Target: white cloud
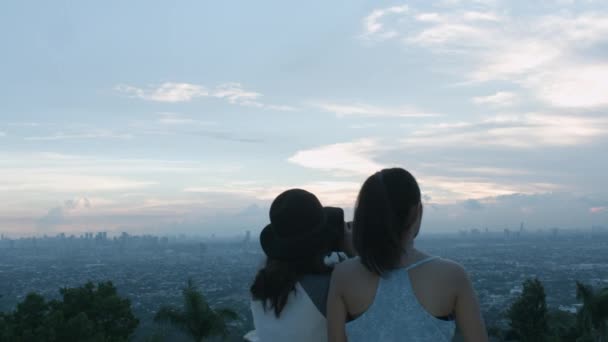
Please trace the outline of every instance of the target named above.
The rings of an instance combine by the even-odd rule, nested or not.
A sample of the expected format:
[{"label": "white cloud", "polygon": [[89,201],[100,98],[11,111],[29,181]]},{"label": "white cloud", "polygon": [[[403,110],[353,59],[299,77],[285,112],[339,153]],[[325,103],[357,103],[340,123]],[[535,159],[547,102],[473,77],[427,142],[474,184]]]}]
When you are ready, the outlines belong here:
[{"label": "white cloud", "polygon": [[166,82],[155,88],[144,89],[128,85],[118,85],[114,88],[118,91],[125,93],[131,96],[146,100],[162,102],[186,102],[198,97],[208,96],[208,91],[203,86],[194,84],[184,83]]},{"label": "white cloud", "polygon": [[212,165],[206,162],[182,160],[136,158],[109,158],[97,156],[75,155],[48,152],[44,153],[21,154],[4,156],[0,161],[0,169],[12,170],[17,174],[23,171],[33,170],[42,172],[55,173],[93,174],[96,172],[108,175],[115,176],[137,173],[185,173],[189,172],[201,174],[206,174],[215,172],[226,173],[234,172],[241,169],[240,165],[235,163],[219,164]]},{"label": "white cloud", "polygon": [[501,107],[509,106],[514,104],[517,100],[517,96],[514,92],[499,91],[492,95],[475,97],[472,99],[473,103],[480,105],[487,105]]},{"label": "white cloud", "polygon": [[496,14],[497,13],[489,12],[467,11],[469,12],[465,12],[463,16],[464,20],[471,21],[489,21],[494,22],[501,21],[501,17]]},{"label": "white cloud", "polygon": [[266,185],[254,182],[234,182],[220,185],[184,188],[184,192],[193,193],[232,195],[240,197],[253,198],[265,201],[271,201],[283,191],[293,188],[300,188],[314,193],[324,205],[333,206],[352,207],[355,201],[356,197],[362,183],[349,181],[315,181],[311,182],[294,183],[282,185]]},{"label": "white cloud", "polygon": [[468,164],[460,163],[456,163],[449,161],[442,161],[440,162],[421,162],[417,163],[417,169],[422,171],[424,173],[437,173],[437,171],[441,171],[447,174],[458,175],[466,175],[470,176],[474,175],[480,177],[518,176],[531,174],[529,170],[518,169],[490,166],[475,166]]},{"label": "white cloud", "polygon": [[0,137],[5,137],[6,135],[6,133],[2,131],[0,131]]},{"label": "white cloud", "polygon": [[608,212],[608,207],[602,206],[604,207],[593,207],[589,208],[589,212],[593,214],[597,214],[601,213]]},{"label": "white cloud", "polygon": [[157,122],[162,125],[197,125],[210,126],[218,124],[212,121],[206,121],[196,120],[177,113],[164,112],[162,113],[158,113],[159,117]]},{"label": "white cloud", "polygon": [[155,182],[133,180],[122,177],[117,177],[71,174],[51,173],[43,169],[39,171],[33,170],[20,170],[4,169],[0,171],[0,191],[23,191],[46,192],[66,193],[96,191],[117,191],[144,188],[155,184]]},{"label": "white cloud", "polygon": [[245,90],[240,83],[231,82],[219,85],[211,95],[211,96],[222,99],[226,99],[229,103],[234,104],[251,107],[282,111],[293,111],[297,110],[295,107],[283,105],[276,105],[266,104],[258,101],[262,96],[262,94],[256,92]]},{"label": "white cloud", "polygon": [[[460,50],[478,46],[488,34],[486,31],[466,24],[457,24],[443,23],[439,25],[422,31],[417,34],[417,35],[404,39],[405,42],[431,47],[436,46],[441,50]],[[458,45],[446,44],[454,41],[459,41]]]},{"label": "white cloud", "polygon": [[470,4],[488,6],[492,7],[492,6],[496,5],[496,3],[500,0],[442,0],[440,5],[447,6],[456,6]]},{"label": "white cloud", "polygon": [[395,37],[398,33],[393,30],[386,30],[383,21],[388,16],[402,14],[408,11],[408,5],[403,5],[401,6],[396,6],[380,9],[376,9],[363,19],[364,32],[362,36],[364,38],[378,40],[383,40]]},{"label": "white cloud", "polygon": [[408,138],[403,139],[403,143],[410,147],[434,147],[439,148],[453,146],[497,146],[513,148],[537,148],[543,146],[563,146],[584,144],[608,133],[608,117],[588,117],[540,114],[541,113],[530,113],[522,115],[502,115],[484,119],[476,122],[449,123],[429,125],[425,128],[415,131]]},{"label": "white cloud", "polygon": [[36,193],[36,198],[42,197],[56,193],[70,193],[120,191],[147,188],[158,183],[161,178],[169,176],[173,179],[181,179],[186,176],[206,175],[220,173],[227,174],[241,169],[238,165],[212,165],[208,163],[175,160],[133,159],[107,158],[88,156],[68,155],[53,153],[34,153],[32,154],[4,155],[0,161],[0,191],[19,193],[19,197],[27,193]]},{"label": "white cloud", "polygon": [[418,21],[423,22],[429,22],[434,23],[439,22],[442,20],[442,16],[438,13],[434,12],[430,12],[428,13],[422,13],[415,15],[415,19]]},{"label": "white cloud", "polygon": [[[475,8],[470,1],[451,1],[451,5],[461,4],[457,7],[449,6],[440,12],[419,12],[412,8],[401,16],[399,23],[383,23],[376,31],[394,33],[390,36],[403,41],[408,45],[421,47],[437,53],[454,54],[460,58],[470,58],[459,65],[470,69],[464,77],[467,81],[476,83],[498,80],[512,82],[540,101],[552,107],[590,109],[608,106],[608,65],[593,59],[587,51],[594,48],[600,48],[608,42],[608,13],[604,11],[573,13],[564,11],[557,14],[526,15],[522,16],[493,8],[481,11]],[[377,10],[371,13],[381,13]]]},{"label": "white cloud", "polygon": [[33,122],[11,122],[7,124],[8,126],[19,127],[37,127],[42,125],[41,123]]},{"label": "white cloud", "polygon": [[293,156],[288,159],[289,162],[305,167],[325,171],[333,171],[339,174],[350,175],[367,175],[377,171],[383,166],[372,159],[373,153],[381,149],[379,145],[375,140],[369,139],[362,139],[357,141],[346,143],[341,143],[323,146],[307,150],[298,151]]},{"label": "white cloud", "polygon": [[382,116],[391,117],[429,117],[438,116],[438,114],[430,113],[425,112],[409,108],[399,108],[375,106],[362,103],[347,103],[325,102],[318,102],[311,105],[323,111],[333,113],[340,117],[347,116],[359,116],[378,117]]},{"label": "white cloud", "polygon": [[[556,185],[548,183],[524,181],[510,177],[516,175],[526,175],[526,171],[491,167],[470,165],[462,168],[443,161],[439,167],[430,167],[413,159],[410,171],[417,177],[424,193],[431,198],[433,203],[450,203],[466,199],[478,199],[488,197],[524,193],[529,194],[550,191],[560,188]],[[388,166],[375,161],[383,149],[377,142],[368,139],[358,141],[324,146],[296,153],[289,161],[303,167],[327,172],[333,177],[354,177],[359,181],[352,184],[345,184],[340,196],[345,200],[350,196],[355,196],[363,180],[377,171]],[[389,145],[393,153],[398,153],[402,149],[409,149],[419,147],[409,142],[402,145],[398,143]],[[261,194],[265,191],[261,188],[248,189],[252,195],[256,193]],[[234,187],[235,191],[242,192],[242,187]],[[326,191],[321,187],[313,189],[321,192]],[[209,190],[208,188],[190,190]],[[272,190],[271,194],[276,195],[276,191]]]},{"label": "white cloud", "polygon": [[564,65],[557,71],[550,71],[540,72],[527,78],[523,83],[527,87],[535,89],[540,100],[553,106],[567,108],[587,108],[608,107],[608,63],[602,64]]},{"label": "white cloud", "polygon": [[240,83],[227,83],[219,85],[216,89],[212,94],[214,97],[226,99],[229,103],[236,104],[258,106],[262,106],[256,100],[262,96],[260,93],[249,91],[244,90]]},{"label": "white cloud", "polygon": [[234,82],[221,84],[210,90],[201,85],[186,83],[166,82],[157,87],[150,87],[146,89],[124,84],[115,86],[115,90],[127,94],[132,97],[150,101],[175,103],[178,102],[187,102],[200,97],[211,97],[225,100],[229,103],[244,106],[281,111],[293,111],[298,109],[292,106],[269,104],[263,103],[258,100],[263,96],[260,93],[244,89],[240,83]]},{"label": "white cloud", "polygon": [[26,137],[23,139],[30,141],[41,141],[64,140],[69,140],[92,139],[130,139],[134,137],[130,134],[121,134],[115,133],[108,131],[95,131],[97,132],[74,133],[67,133],[59,132],[51,135],[45,136],[38,136]]},{"label": "white cloud", "polygon": [[561,49],[550,42],[536,39],[519,39],[496,45],[494,48],[479,52],[481,62],[477,68],[472,72],[470,76],[472,80],[480,82],[495,80],[516,80],[538,69],[542,69],[560,57],[564,53]]},{"label": "white cloud", "polygon": [[500,181],[482,177],[454,177],[433,175],[429,176],[421,175],[418,179],[424,193],[431,197],[433,203],[452,203],[463,200],[470,199],[483,199],[483,198],[517,194],[529,194],[542,193],[559,189],[558,185],[542,183],[526,183],[511,181]]}]

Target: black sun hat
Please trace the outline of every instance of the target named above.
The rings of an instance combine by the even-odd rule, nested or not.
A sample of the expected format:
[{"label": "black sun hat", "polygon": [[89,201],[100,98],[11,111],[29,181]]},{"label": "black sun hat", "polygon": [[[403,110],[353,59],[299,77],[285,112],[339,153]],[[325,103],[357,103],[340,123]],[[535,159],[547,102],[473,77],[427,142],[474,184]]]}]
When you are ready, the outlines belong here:
[{"label": "black sun hat", "polygon": [[302,189],[290,189],[280,194],[273,202],[270,208],[270,223],[262,231],[260,235],[260,243],[266,255],[270,258],[282,260],[293,260],[312,256],[336,250],[338,243],[342,240],[344,232],[344,213],[341,208],[329,207],[323,207],[315,195]]}]

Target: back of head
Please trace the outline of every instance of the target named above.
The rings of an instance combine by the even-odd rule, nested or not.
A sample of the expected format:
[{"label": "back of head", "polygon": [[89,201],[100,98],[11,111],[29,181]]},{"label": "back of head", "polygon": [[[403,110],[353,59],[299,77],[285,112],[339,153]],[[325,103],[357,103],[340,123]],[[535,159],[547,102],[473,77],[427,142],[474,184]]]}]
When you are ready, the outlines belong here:
[{"label": "back of head", "polygon": [[381,275],[386,271],[397,266],[401,256],[405,252],[403,244],[405,236],[417,221],[419,214],[418,208],[421,202],[421,192],[415,178],[407,171],[401,168],[392,168],[383,170],[369,177],[364,183],[359,193],[355,210],[353,232],[354,245],[364,266],[372,272]]},{"label": "back of head", "polygon": [[250,289],[253,299],[261,301],[264,309],[273,310],[277,319],[286,306],[290,294],[294,291],[296,284],[303,275],[310,274],[321,274],[330,272],[332,268],[325,264],[324,258],[331,250],[338,232],[343,230],[344,220],[343,210],[336,208],[324,208],[315,195],[301,189],[290,189],[280,194],[272,203],[269,214],[271,223],[264,228],[260,235],[260,243],[267,257],[266,265],[259,270]]}]

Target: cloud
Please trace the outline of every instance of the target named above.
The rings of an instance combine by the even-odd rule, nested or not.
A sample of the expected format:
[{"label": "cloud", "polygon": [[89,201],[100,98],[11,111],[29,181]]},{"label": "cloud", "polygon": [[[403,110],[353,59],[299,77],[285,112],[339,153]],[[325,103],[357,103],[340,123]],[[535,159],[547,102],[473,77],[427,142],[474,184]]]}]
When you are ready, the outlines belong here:
[{"label": "cloud", "polygon": [[427,147],[445,148],[451,146],[472,147],[477,146],[519,148],[537,148],[543,146],[568,146],[588,143],[599,137],[604,136],[608,133],[608,117],[589,117],[558,115],[548,115],[540,113],[529,113],[521,115],[500,115],[483,119],[479,121],[434,124],[415,131],[408,137],[402,140],[402,143],[410,148]]},{"label": "cloud", "polygon": [[240,83],[228,83],[219,85],[216,89],[212,94],[214,97],[226,99],[229,103],[236,104],[246,105],[251,106],[262,106],[256,100],[262,96],[260,93],[249,91],[244,90]]},{"label": "cloud", "polygon": [[346,103],[324,102],[318,102],[311,105],[323,111],[336,114],[338,117],[351,116],[382,117],[380,116],[389,117],[431,117],[438,116],[438,114],[424,112],[408,108],[396,108],[376,106],[360,103]]},{"label": "cloud", "polygon": [[181,179],[189,175],[229,174],[239,170],[240,166],[235,163],[215,164],[208,162],[169,160],[160,160],[139,158],[107,158],[96,156],[89,156],[69,155],[53,153],[21,153],[16,155],[5,154],[0,161],[0,190],[8,196],[10,194],[28,197],[34,192],[36,199],[55,194],[70,193],[76,194],[83,193],[99,193],[141,190],[151,191],[165,177],[170,177],[174,181]]},{"label": "cloud", "polygon": [[216,87],[215,91],[210,95],[214,97],[227,100],[229,103],[234,104],[251,107],[274,110],[281,111],[294,111],[298,109],[292,106],[280,105],[272,105],[263,103],[257,100],[263,96],[263,95],[259,93],[245,90],[240,83],[233,82],[222,84]]},{"label": "cloud", "polygon": [[160,112],[155,120],[144,120],[134,121],[129,124],[131,130],[136,132],[140,136],[173,136],[182,137],[187,136],[205,138],[231,142],[248,143],[261,143],[266,141],[257,133],[246,132],[249,134],[244,134],[230,127],[224,127],[215,121],[199,120],[195,118],[177,113],[165,112]]},{"label": "cloud", "polygon": [[594,64],[562,66],[558,72],[539,72],[535,75],[528,78],[522,83],[527,87],[536,89],[539,99],[556,107],[571,108],[586,108],[591,109],[599,107],[608,107],[608,63],[600,64]]},{"label": "cloud", "polygon": [[608,207],[604,206],[605,207],[595,207],[589,208],[589,212],[593,214],[597,214],[601,213],[608,212]]},{"label": "cloud", "polygon": [[129,85],[122,84],[115,86],[115,90],[127,94],[127,95],[145,100],[161,102],[167,102],[171,103],[178,102],[186,102],[198,97],[207,96],[209,93],[203,86],[194,84],[186,83],[166,82],[157,87],[145,89]]},{"label": "cloud", "polygon": [[505,229],[519,230],[520,223],[524,222],[526,233],[541,229],[548,233],[551,228],[556,227],[569,229],[578,228],[588,229],[592,225],[603,224],[603,216],[594,215],[580,198],[575,195],[561,192],[545,192],[534,194],[515,194],[485,198],[476,200],[484,207],[480,210],[476,210],[475,214],[471,214],[470,199],[448,204],[428,205],[423,222],[423,229],[453,231],[458,227],[462,227],[466,229],[488,227],[491,232],[501,232]]},{"label": "cloud", "polygon": [[372,139],[362,139],[357,141],[346,143],[340,143],[322,146],[306,150],[298,151],[288,159],[289,162],[303,167],[326,171],[333,171],[340,174],[351,175],[368,175],[382,169],[382,165],[373,160],[373,153],[380,149],[378,142]]},{"label": "cloud", "polygon": [[432,198],[432,203],[439,204],[443,204],[454,203],[458,201],[471,200],[479,200],[484,198],[517,194],[535,194],[558,190],[560,187],[555,184],[535,182],[522,182],[518,180],[500,179],[489,177],[480,177],[472,175],[466,176],[449,176],[446,172],[442,175],[429,175],[423,174],[418,177],[422,190]]},{"label": "cloud", "polygon": [[47,173],[48,170],[41,169],[40,171],[32,170],[24,170],[19,174],[14,173],[13,170],[2,170],[0,173],[4,178],[0,181],[0,191],[21,191],[70,193],[79,192],[92,192],[119,191],[144,188],[156,184],[156,182],[133,180],[123,177],[104,176],[94,175],[64,174],[59,174]]},{"label": "cloud", "polygon": [[166,82],[156,87],[141,88],[130,85],[121,84],[114,87],[116,91],[126,94],[131,97],[138,98],[149,101],[173,103],[184,102],[188,102],[196,98],[206,98],[210,97],[224,100],[231,104],[257,108],[281,111],[295,111],[297,108],[285,105],[268,104],[258,101],[263,95],[257,92],[244,89],[240,83],[236,82],[223,83],[209,90],[205,86],[188,83]]},{"label": "cloud", "polygon": [[87,198],[76,198],[78,199],[74,199],[66,200],[64,203],[64,207],[68,209],[73,210],[81,208],[91,208],[91,201]]},{"label": "cloud", "polygon": [[473,210],[482,210],[484,207],[482,203],[478,200],[470,199],[463,201],[463,205],[466,209]]},{"label": "cloud", "polygon": [[503,91],[499,91],[492,95],[475,97],[472,100],[474,104],[481,105],[486,105],[500,107],[504,107],[514,105],[517,101],[517,96],[515,93]]},{"label": "cloud", "polygon": [[130,139],[134,137],[130,134],[120,134],[109,131],[94,131],[96,132],[73,133],[69,133],[59,132],[51,135],[45,136],[39,136],[25,137],[24,140],[33,141],[42,141],[65,140],[70,140],[93,139]]},{"label": "cloud", "polygon": [[213,121],[206,121],[196,120],[177,113],[165,112],[161,113],[158,113],[159,117],[157,120],[157,123],[163,125],[192,125],[213,126],[218,124]]},{"label": "cloud", "polygon": [[17,127],[37,127],[43,125],[43,124],[36,122],[11,122],[7,124],[8,126]]},{"label": "cloud", "polygon": [[72,213],[79,210],[85,210],[91,208],[91,204],[88,198],[78,198],[76,199],[66,200],[62,206],[55,207],[50,209],[47,214],[37,220],[38,225],[42,228],[46,228],[59,225],[64,224],[68,222],[68,216]]},{"label": "cloud", "polygon": [[[401,19],[397,22],[376,24],[377,31],[367,29],[364,33],[392,32],[390,39],[400,40],[409,46],[421,47],[432,53],[452,55],[460,60],[459,69],[465,68],[465,84],[495,81],[506,81],[518,86],[544,104],[558,108],[594,109],[608,106],[608,64],[593,57],[592,49],[600,49],[608,43],[608,12],[598,8],[593,12],[580,12],[564,11],[553,14],[517,15],[516,10],[500,10],[498,3],[483,11],[466,9],[474,5],[469,1],[459,1],[460,6],[447,6],[440,12],[421,12],[411,7],[407,12],[399,13]],[[383,13],[381,9],[371,13]]]},{"label": "cloud", "polygon": [[2,131],[0,131],[0,137],[5,137],[6,135],[6,133]]},{"label": "cloud", "polygon": [[[431,197],[434,203],[452,203],[459,200],[474,199],[519,193],[530,194],[556,190],[561,186],[542,180],[520,178],[530,174],[526,171],[472,164],[462,165],[455,165],[447,160],[434,158],[435,166],[424,163],[426,152],[419,154],[421,147],[431,147],[443,150],[448,147],[468,146],[461,143],[460,133],[446,133],[453,129],[457,132],[462,128],[468,128],[469,124],[457,125],[442,125],[446,129],[419,141],[410,140],[399,142],[385,141],[382,145],[375,139],[364,139],[351,142],[327,145],[296,152],[288,161],[302,167],[325,172],[328,177],[348,177],[359,182],[375,172],[388,166],[399,165],[405,166],[417,176],[424,194]],[[446,134],[451,138],[441,141]],[[481,134],[486,128],[481,128],[477,134]]]},{"label": "cloud", "polygon": [[227,194],[240,197],[251,198],[270,202],[283,191],[293,188],[300,188],[314,193],[324,205],[352,207],[355,201],[356,197],[362,183],[351,181],[336,181],[328,180],[326,181],[317,181],[285,184],[281,185],[274,184],[272,185],[253,182],[231,182],[220,185],[203,186],[199,187],[197,186],[185,188],[183,191],[189,193],[200,193],[208,195],[225,195]]},{"label": "cloud", "polygon": [[2,175],[12,177],[34,171],[42,173],[55,174],[71,173],[85,175],[97,172],[113,176],[121,176],[145,173],[161,173],[174,174],[184,173],[207,174],[215,172],[229,173],[241,170],[240,164],[234,163],[213,164],[207,161],[136,158],[117,158],[89,155],[77,155],[48,152],[44,153],[35,153],[5,154],[0,161],[0,172],[7,172]]},{"label": "cloud", "polygon": [[395,30],[386,30],[382,21],[387,17],[404,13],[408,11],[408,7],[406,4],[401,6],[396,6],[380,9],[373,10],[369,15],[365,17],[363,21],[364,33],[362,34],[362,38],[378,40],[383,40],[392,38],[398,34]]}]

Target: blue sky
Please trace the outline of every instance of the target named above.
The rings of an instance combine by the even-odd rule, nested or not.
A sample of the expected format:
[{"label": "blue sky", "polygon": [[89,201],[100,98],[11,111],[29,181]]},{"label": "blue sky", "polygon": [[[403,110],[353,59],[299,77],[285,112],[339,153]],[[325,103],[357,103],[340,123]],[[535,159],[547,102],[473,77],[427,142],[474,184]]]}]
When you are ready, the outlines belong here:
[{"label": "blue sky", "polygon": [[311,1],[295,4],[278,1],[181,1],[177,3],[154,1],[54,2],[14,1],[0,4],[0,75],[0,232],[16,235],[97,230],[165,233],[230,234],[247,229],[256,231],[264,224],[269,201],[286,188],[303,187],[316,193],[325,204],[352,208],[360,183],[381,167],[400,166],[409,169],[420,181],[427,207],[425,222],[428,231],[446,231],[485,226],[499,230],[525,222],[532,228],[592,226],[608,223],[608,182],[606,178],[608,137],[608,4],[601,1],[584,0],[518,1],[490,0],[445,0],[441,1]]}]

